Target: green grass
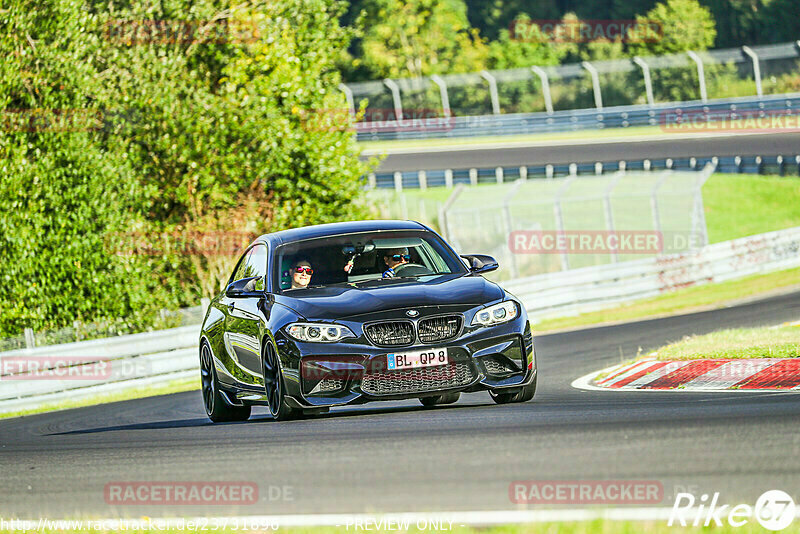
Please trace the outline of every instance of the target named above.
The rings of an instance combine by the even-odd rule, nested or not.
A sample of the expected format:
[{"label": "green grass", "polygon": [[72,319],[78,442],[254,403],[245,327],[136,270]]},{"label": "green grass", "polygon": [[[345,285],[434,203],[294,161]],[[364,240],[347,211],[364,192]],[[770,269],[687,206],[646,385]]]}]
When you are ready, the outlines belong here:
[{"label": "green grass", "polygon": [[[740,527],[731,527],[722,515],[723,526],[706,527],[667,527],[667,521],[621,521],[601,520],[581,522],[538,523],[487,527],[466,527],[453,525],[452,530],[445,531],[459,534],[668,534],[678,532],[685,534],[713,533],[718,534],[745,534],[770,532],[760,527],[754,518],[747,518],[747,523]],[[131,530],[123,531],[133,534],[151,534],[156,531],[162,534],[185,534],[193,532],[212,532],[230,534],[249,532],[274,532],[292,534],[341,534],[357,532],[398,532],[378,529],[371,525],[371,530],[341,527],[290,528],[250,530],[221,529],[191,530],[187,529]],[[44,529],[35,532],[43,534],[57,533],[72,534],[84,533],[88,530],[58,530]],[[421,530],[412,525],[408,530],[400,530],[399,532],[437,532],[433,529]],[[14,531],[0,529],[0,534],[19,534],[20,530]],[[100,530],[92,530],[89,532],[109,532]]]},{"label": "green grass", "polygon": [[800,267],[761,275],[752,275],[741,279],[686,288],[656,297],[635,301],[629,304],[574,316],[549,319],[543,320],[535,325],[535,330],[540,333],[550,331],[576,328],[605,323],[623,322],[696,311],[703,309],[720,308],[731,302],[773,291],[790,288],[800,288]]},{"label": "green grass", "polygon": [[720,242],[751,235],[800,226],[800,178],[751,175],[736,175],[714,174],[703,187],[703,194],[706,222],[711,243]]},{"label": "green grass", "polygon": [[44,404],[33,408],[4,413],[0,413],[0,419],[9,418],[81,407],[154,396],[194,390],[199,390],[200,382],[199,377],[172,381],[162,385],[137,388],[116,393],[100,394],[81,399]]},{"label": "green grass", "polygon": [[656,351],[656,357],[660,360],[728,359],[773,358],[800,358],[800,326],[783,326],[778,328],[763,327],[721,330],[704,335],[688,336],[677,342],[664,346]]}]

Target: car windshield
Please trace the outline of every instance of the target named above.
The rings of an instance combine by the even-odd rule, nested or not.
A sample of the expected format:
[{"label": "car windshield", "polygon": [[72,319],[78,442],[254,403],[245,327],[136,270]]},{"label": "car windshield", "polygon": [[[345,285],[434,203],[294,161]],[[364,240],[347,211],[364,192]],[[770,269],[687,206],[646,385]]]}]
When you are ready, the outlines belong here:
[{"label": "car windshield", "polygon": [[431,277],[467,272],[464,264],[434,233],[422,231],[382,231],[350,234],[305,240],[279,246],[276,250],[276,286],[283,290],[291,290],[343,284],[352,284],[357,286],[381,284],[393,279],[427,279]]}]

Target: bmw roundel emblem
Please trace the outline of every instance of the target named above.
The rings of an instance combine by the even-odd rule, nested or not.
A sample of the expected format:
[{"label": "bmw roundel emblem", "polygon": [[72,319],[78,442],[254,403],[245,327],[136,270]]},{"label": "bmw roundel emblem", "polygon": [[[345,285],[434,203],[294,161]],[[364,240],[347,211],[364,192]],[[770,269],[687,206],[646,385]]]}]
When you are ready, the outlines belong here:
[{"label": "bmw roundel emblem", "polygon": [[419,311],[414,309],[411,309],[406,311],[406,315],[410,317],[416,317],[419,315]]}]

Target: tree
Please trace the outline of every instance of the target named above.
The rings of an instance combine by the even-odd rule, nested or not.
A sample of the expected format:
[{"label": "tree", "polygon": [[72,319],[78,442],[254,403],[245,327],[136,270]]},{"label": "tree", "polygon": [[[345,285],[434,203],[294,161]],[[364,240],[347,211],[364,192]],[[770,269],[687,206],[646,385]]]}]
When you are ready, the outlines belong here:
[{"label": "tree", "polygon": [[705,50],[713,46],[717,34],[715,22],[709,9],[701,6],[697,0],[668,0],[664,3],[659,3],[644,16],[637,16],[636,20],[643,25],[650,23],[659,23],[661,30],[661,36],[652,42],[635,42],[631,44],[630,48],[633,53],[640,55],[659,55],[689,51]]},{"label": "tree", "polygon": [[[360,162],[334,63],[351,36],[336,23],[343,6],[334,0],[291,0],[263,2],[237,8],[210,0],[161,0],[118,7],[100,0],[8,0],[0,12],[0,159],[0,248],[4,277],[0,298],[11,305],[0,308],[0,335],[18,334],[25,327],[40,329],[71,325],[73,321],[119,320],[121,331],[148,327],[158,309],[191,305],[218,286],[218,280],[199,284],[198,276],[221,277],[230,269],[194,252],[193,235],[259,234],[288,227],[361,217],[361,178],[368,167]],[[227,265],[236,259],[237,250],[220,250]],[[155,34],[156,20],[173,27],[167,33]],[[203,38],[201,28],[222,32],[214,38]],[[189,29],[185,40],[175,29]]]},{"label": "tree", "polygon": [[415,77],[436,74],[468,72],[480,70],[484,67],[488,51],[478,32],[470,27],[463,0],[369,0],[364,2],[366,28],[361,43],[361,60],[376,78]]},{"label": "tree", "polygon": [[466,0],[469,20],[473,27],[479,30],[482,36],[491,40],[500,39],[502,30],[510,30],[515,19],[521,15],[536,20],[555,20],[561,18],[561,12],[556,4],[556,0],[540,0],[533,2],[526,0]]},{"label": "tree", "polygon": [[800,3],[796,0],[770,0],[765,11],[761,11],[764,16],[764,22],[766,27],[770,28],[769,36],[771,41],[778,42],[784,42],[798,39],[797,21],[800,20]]},{"label": "tree", "polygon": [[489,59],[488,66],[492,69],[508,69],[521,67],[557,65],[567,52],[566,48],[555,44],[540,33],[538,25],[525,14],[520,14],[515,20],[511,28],[500,30],[498,39],[489,43]]}]

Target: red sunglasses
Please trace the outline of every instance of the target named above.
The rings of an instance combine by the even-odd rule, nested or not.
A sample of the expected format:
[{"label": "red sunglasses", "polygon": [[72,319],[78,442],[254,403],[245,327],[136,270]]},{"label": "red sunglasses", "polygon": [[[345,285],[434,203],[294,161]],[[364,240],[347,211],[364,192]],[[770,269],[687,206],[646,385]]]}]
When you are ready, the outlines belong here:
[{"label": "red sunglasses", "polygon": [[297,266],[293,269],[298,273],[306,273],[309,275],[313,275],[314,270],[310,267],[302,266]]}]

